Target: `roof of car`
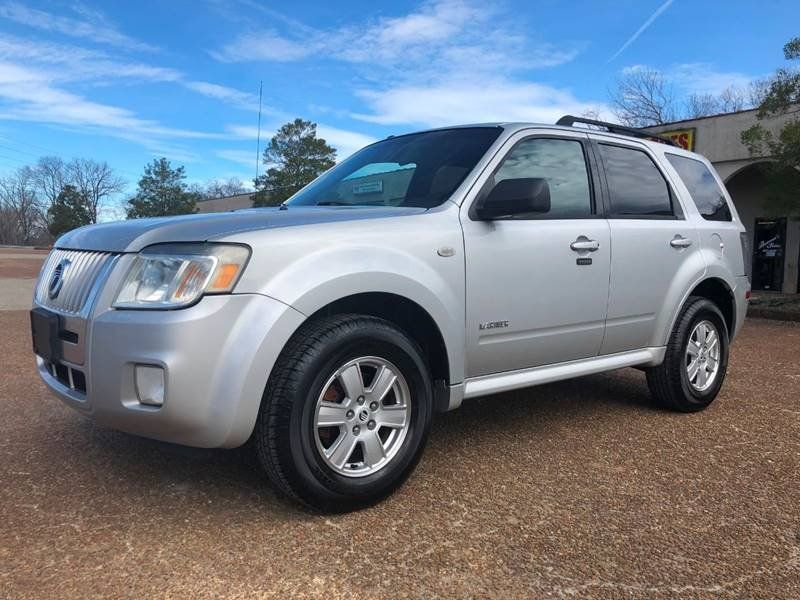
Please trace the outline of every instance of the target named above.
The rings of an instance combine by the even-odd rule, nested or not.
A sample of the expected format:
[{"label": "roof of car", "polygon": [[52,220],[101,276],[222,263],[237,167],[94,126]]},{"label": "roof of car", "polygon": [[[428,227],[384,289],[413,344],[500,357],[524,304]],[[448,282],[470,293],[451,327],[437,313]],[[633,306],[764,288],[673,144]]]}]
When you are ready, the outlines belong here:
[{"label": "roof of car", "polygon": [[[637,129],[629,128],[616,124],[577,117],[566,116],[559,121],[575,122],[580,126],[517,121],[473,123],[446,126],[416,131],[389,137],[399,137],[432,131],[439,131],[470,128],[501,128],[505,131],[511,133],[528,129],[544,129],[556,131],[585,132],[630,142],[635,141],[646,145],[651,149],[659,152],[666,151],[687,156],[702,157],[696,153],[682,148],[667,138],[662,138],[657,134]],[[617,131],[603,130],[598,127],[606,127],[618,130]],[[587,123],[594,126],[582,126]]]},{"label": "roof of car", "polygon": [[658,134],[648,134],[648,132],[641,131],[642,137],[635,137],[629,134],[619,133],[586,127],[579,127],[533,122],[515,121],[507,121],[505,122],[491,122],[460,124],[433,128],[411,132],[390,137],[400,137],[400,135],[410,135],[416,133],[457,129],[494,127],[501,128],[507,131],[513,132],[532,128],[543,129],[549,129],[559,131],[581,131],[605,135],[627,140],[634,139],[638,141],[656,143],[662,143],[657,140]]}]

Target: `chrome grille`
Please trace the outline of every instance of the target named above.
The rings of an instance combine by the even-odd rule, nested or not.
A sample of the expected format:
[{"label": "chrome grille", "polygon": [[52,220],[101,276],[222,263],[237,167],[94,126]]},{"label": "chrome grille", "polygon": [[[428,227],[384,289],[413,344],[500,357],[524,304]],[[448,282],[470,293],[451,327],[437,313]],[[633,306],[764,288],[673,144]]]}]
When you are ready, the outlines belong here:
[{"label": "chrome grille", "polygon": [[[54,249],[50,254],[41,271],[35,294],[35,299],[38,304],[62,313],[73,314],[79,314],[84,307],[92,290],[94,283],[115,255],[111,253],[102,252]],[[57,294],[54,298],[50,298],[50,288],[56,271],[60,271],[63,280]],[[64,266],[67,260],[69,265]]]}]

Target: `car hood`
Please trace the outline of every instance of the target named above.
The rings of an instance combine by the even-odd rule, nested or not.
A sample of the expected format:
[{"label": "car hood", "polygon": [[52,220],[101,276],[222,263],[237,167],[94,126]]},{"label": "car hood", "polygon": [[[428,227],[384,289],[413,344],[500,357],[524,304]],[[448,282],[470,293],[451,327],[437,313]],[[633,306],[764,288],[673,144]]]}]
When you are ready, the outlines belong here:
[{"label": "car hood", "polygon": [[425,208],[401,207],[357,208],[339,207],[293,207],[286,210],[275,208],[261,208],[222,213],[199,214],[169,217],[149,218],[97,224],[80,228],[67,233],[58,239],[55,244],[57,248],[117,252],[136,252],[151,244],[174,242],[201,242],[217,239],[232,234],[265,229],[350,220],[368,220],[417,214],[425,212]]}]

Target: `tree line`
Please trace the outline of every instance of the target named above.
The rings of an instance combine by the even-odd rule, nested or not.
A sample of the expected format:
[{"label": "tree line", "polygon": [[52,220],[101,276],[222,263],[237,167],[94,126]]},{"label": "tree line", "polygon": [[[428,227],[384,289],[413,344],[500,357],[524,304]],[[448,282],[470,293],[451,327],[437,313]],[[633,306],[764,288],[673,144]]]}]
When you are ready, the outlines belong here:
[{"label": "tree line", "polygon": [[[99,222],[108,206],[124,192],[128,182],[106,163],[85,158],[77,158],[67,162],[57,156],[44,156],[32,165],[24,166],[0,179],[0,245],[46,245],[68,230]],[[205,184],[186,184],[184,166],[174,168],[166,158],[159,158],[146,165],[135,194],[127,199],[124,207],[127,218],[170,215],[195,212],[197,201],[209,198],[218,198],[247,192],[247,187],[237,178],[208,180]]]},{"label": "tree line", "polygon": [[627,71],[615,81],[615,85],[609,92],[612,110],[620,123],[629,127],[639,128],[664,124],[679,120],[699,118],[724,113],[734,112],[759,106],[766,92],[767,82],[763,80],[755,81],[744,87],[733,85],[729,86],[717,94],[705,93],[695,93],[683,98],[678,95],[670,78],[660,70],[648,67],[635,67]]},{"label": "tree line", "polygon": [[[108,204],[124,192],[127,182],[106,163],[80,157],[68,162],[54,156],[47,156],[39,159],[35,165],[23,167],[0,179],[0,244],[11,245],[48,244],[60,235],[77,227],[97,223]],[[281,127],[265,148],[262,159],[267,168],[266,172],[254,180],[253,201],[255,206],[276,206],[336,163],[336,151],[323,139],[316,137],[316,123],[297,118]],[[166,157],[154,159],[145,166],[134,193],[126,199],[123,208],[128,219],[196,213],[198,201],[247,193],[245,185],[237,178],[223,180],[213,179],[203,184],[187,184],[184,166],[173,166]]]},{"label": "tree line", "polygon": [[[766,177],[766,209],[777,215],[800,215],[800,108],[800,68],[796,65],[800,58],[800,36],[791,39],[783,47],[784,57],[788,64],[777,69],[771,76],[755,81],[745,88],[730,86],[718,94],[693,94],[682,100],[676,95],[668,77],[658,70],[644,67],[628,70],[609,92],[613,110],[618,120],[625,125],[639,128],[664,124],[677,120],[697,118],[746,109],[756,109],[757,124],[741,132],[741,140],[753,157],[769,157],[770,161],[760,165]],[[789,117],[776,134],[762,125],[761,121],[778,116]]]},{"label": "tree line", "polygon": [[23,245],[49,242],[50,237],[77,226],[97,222],[102,205],[109,198],[124,191],[125,181],[107,163],[83,158],[77,158],[68,162],[56,156],[46,156],[39,159],[35,165],[21,167],[11,174],[0,179],[0,244]]}]

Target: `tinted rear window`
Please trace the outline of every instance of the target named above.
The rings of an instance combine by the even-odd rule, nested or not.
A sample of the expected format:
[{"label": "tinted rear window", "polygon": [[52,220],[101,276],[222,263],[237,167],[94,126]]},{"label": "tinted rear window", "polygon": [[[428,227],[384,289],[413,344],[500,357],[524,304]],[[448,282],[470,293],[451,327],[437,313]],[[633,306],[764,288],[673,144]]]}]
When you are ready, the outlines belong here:
[{"label": "tinted rear window", "polygon": [[732,221],[732,215],[722,190],[711,172],[705,164],[698,160],[667,153],[667,157],[682,179],[700,213],[706,220],[717,221]]},{"label": "tinted rear window", "polygon": [[645,152],[630,148],[600,144],[600,150],[605,168],[610,194],[610,216],[648,217],[673,216],[673,211],[669,188],[663,176],[652,160]]}]

